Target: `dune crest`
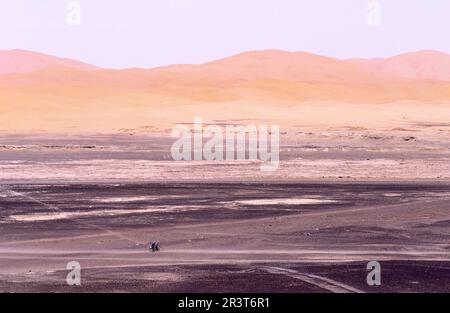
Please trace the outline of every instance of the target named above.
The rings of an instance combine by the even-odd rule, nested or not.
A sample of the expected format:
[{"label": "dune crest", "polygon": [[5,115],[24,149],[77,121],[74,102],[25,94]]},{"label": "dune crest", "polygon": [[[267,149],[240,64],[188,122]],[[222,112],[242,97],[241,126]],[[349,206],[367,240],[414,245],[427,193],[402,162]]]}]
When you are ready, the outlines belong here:
[{"label": "dune crest", "polygon": [[97,67],[81,62],[64,58],[60,58],[40,53],[23,50],[10,50],[8,51],[0,51],[0,74],[17,73],[27,73],[36,71],[51,67],[65,67],[78,70],[92,70],[97,69]]},{"label": "dune crest", "polygon": [[378,72],[411,79],[424,79],[433,80],[450,81],[450,55],[441,52],[427,50],[429,51],[423,51],[408,53],[384,59],[358,59],[348,60],[349,63],[355,64],[360,66],[365,70],[372,72]]}]

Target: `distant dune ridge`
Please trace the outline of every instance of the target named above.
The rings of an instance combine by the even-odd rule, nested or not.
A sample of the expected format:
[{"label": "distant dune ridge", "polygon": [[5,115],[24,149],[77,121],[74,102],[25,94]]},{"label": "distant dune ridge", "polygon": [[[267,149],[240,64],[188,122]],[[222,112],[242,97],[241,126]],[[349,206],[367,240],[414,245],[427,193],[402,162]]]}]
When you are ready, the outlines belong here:
[{"label": "distant dune ridge", "polygon": [[424,79],[435,80],[450,81],[450,55],[441,52],[433,51],[419,51],[421,52],[408,53],[388,58],[368,59],[359,59],[347,60],[350,62],[359,65],[364,69],[373,72],[377,72],[413,79]]},{"label": "distant dune ridge", "polygon": [[80,70],[91,70],[98,69],[97,67],[77,61],[56,57],[34,52],[22,50],[13,50],[9,51],[0,51],[0,74],[17,73],[24,73],[36,71],[51,67],[63,67]]},{"label": "distant dune ridge", "polygon": [[[304,52],[289,52],[277,50],[251,51],[199,65],[176,65],[147,69],[127,69],[119,70],[103,69],[80,62],[22,50],[0,51],[0,120],[5,130],[38,129],[111,129],[118,127],[137,127],[151,124],[168,126],[177,121],[191,119],[193,114],[223,119],[275,117],[282,108],[300,106],[296,112],[300,114],[301,105],[315,102],[366,105],[410,102],[416,104],[450,104],[450,54],[434,51],[423,51],[408,53],[388,58],[362,59],[337,59]],[[292,119],[292,111],[285,110],[279,119]],[[332,117],[328,117],[327,123],[332,122]],[[310,119],[314,114],[309,112]]]}]

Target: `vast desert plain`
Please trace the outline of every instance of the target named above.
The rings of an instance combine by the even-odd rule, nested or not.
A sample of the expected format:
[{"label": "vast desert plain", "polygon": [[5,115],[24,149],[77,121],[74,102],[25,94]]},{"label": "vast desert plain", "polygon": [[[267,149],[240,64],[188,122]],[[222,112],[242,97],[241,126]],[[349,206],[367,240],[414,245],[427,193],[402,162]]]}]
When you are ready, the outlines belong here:
[{"label": "vast desert plain", "polygon": [[[16,50],[0,52],[0,84],[0,291],[7,292],[204,292],[450,292],[450,56],[441,52],[423,51],[382,59],[340,60],[306,53],[270,50],[250,52],[200,65],[176,65],[162,68],[110,70],[32,52]],[[207,125],[280,125],[280,164],[275,172],[260,171],[260,161],[173,161],[170,150],[174,140],[170,135],[173,126],[180,123],[188,125],[199,115]],[[81,264],[81,287],[66,284],[67,263],[75,260]],[[367,265],[371,260],[381,263],[381,286],[369,286],[366,281]],[[148,252],[148,242],[159,240],[163,249],[156,253]]]}]

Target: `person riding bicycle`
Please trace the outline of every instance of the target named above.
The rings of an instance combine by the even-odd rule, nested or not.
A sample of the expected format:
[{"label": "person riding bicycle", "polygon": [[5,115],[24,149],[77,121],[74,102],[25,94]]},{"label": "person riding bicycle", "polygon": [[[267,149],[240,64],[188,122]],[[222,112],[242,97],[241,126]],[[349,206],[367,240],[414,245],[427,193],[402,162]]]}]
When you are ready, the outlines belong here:
[{"label": "person riding bicycle", "polygon": [[151,249],[153,253],[154,252],[158,252],[160,249],[160,242],[158,241],[155,242],[155,241],[151,242],[150,243],[149,249]]}]

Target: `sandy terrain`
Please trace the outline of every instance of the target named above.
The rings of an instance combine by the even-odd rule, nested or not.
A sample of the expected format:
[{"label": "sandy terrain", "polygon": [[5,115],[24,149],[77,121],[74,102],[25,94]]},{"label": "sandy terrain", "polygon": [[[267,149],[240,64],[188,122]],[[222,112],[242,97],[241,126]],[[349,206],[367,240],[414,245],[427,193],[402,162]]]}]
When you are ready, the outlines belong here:
[{"label": "sandy terrain", "polygon": [[[77,185],[2,185],[1,208],[0,288],[4,291],[147,291],[151,292],[174,291],[276,291],[309,292],[448,291],[450,278],[449,227],[449,206],[450,188],[448,184],[398,184],[392,183],[304,184],[235,184],[212,183],[194,184],[153,184]],[[83,271],[83,285],[77,289],[65,285],[66,263],[73,260],[81,262]],[[377,288],[365,285],[366,263],[373,260],[382,262],[383,284]],[[149,253],[144,245],[151,239],[161,240],[164,249],[158,253]],[[287,202],[282,199],[315,199],[315,202]],[[75,212],[92,212],[87,215],[63,215]],[[155,211],[136,212],[145,208]],[[105,210],[117,212],[105,214]]]},{"label": "sandy terrain", "polygon": [[[450,280],[450,122],[450,56],[441,52],[423,51],[382,59],[340,60],[306,53],[269,50],[244,53],[199,65],[175,65],[162,68],[113,70],[96,68],[83,63],[22,51],[0,52],[0,291],[127,292],[225,292],[449,292]],[[281,133],[279,169],[273,172],[261,172],[259,161],[200,161],[174,162],[169,152],[174,141],[169,134],[175,123],[190,125],[198,115],[207,125],[279,125]],[[79,261],[82,266],[82,286],[69,288],[65,282],[68,261]],[[382,286],[371,287],[366,284],[366,263],[379,260],[382,267]],[[161,240],[162,252],[150,253],[145,245],[151,240]]]},{"label": "sandy terrain", "polygon": [[295,125],[329,127],[343,127],[394,128],[405,122],[447,123],[450,109],[450,55],[434,51],[421,51],[383,59],[351,60],[340,60],[308,53],[266,50],[247,52],[199,65],[174,65],[162,68],[113,70],[90,67],[79,62],[24,51],[0,52],[0,126],[4,133],[48,132],[58,133],[115,133],[124,129],[151,131],[164,131],[181,122],[191,123],[195,116],[201,116],[206,120],[240,120],[265,121],[279,125],[286,131],[295,129]]},{"label": "sandy terrain", "polygon": [[128,182],[169,181],[244,181],[353,180],[411,180],[446,181],[450,179],[450,125],[446,123],[428,123],[423,122],[404,122],[394,128],[382,129],[351,126],[336,127],[298,126],[295,130],[285,131],[281,130],[280,143],[280,161],[278,169],[272,172],[261,172],[261,161],[192,161],[174,162],[170,153],[171,147],[176,139],[165,133],[154,133],[130,129],[114,134],[66,135],[30,134],[0,135],[0,180],[4,182]]}]

